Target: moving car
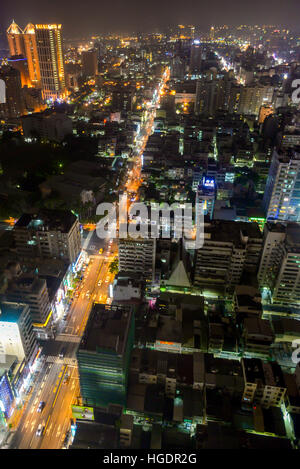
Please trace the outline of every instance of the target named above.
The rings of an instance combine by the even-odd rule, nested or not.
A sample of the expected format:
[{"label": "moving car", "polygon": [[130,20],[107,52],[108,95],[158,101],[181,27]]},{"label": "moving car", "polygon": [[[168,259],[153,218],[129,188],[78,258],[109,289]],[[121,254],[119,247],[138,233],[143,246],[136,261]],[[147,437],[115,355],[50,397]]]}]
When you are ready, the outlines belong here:
[{"label": "moving car", "polygon": [[45,406],[45,402],[44,401],[40,401],[39,406],[37,410],[37,412],[40,412],[40,414],[43,410]]},{"label": "moving car", "polygon": [[68,374],[67,373],[64,377],[63,384],[67,384],[69,380],[69,378],[70,378]]},{"label": "moving car", "polygon": [[36,432],[36,436],[42,436],[43,432],[44,432],[45,426],[41,424],[39,424],[39,425]]},{"label": "moving car", "polygon": [[59,354],[59,358],[63,358],[65,355],[66,351],[66,347],[63,347]]}]

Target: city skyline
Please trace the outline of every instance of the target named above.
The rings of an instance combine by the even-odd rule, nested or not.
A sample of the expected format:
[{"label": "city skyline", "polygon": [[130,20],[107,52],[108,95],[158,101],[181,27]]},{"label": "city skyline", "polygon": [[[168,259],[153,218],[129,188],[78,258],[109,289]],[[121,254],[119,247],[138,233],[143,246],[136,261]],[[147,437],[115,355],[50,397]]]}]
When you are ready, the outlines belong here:
[{"label": "city skyline", "polygon": [[208,4],[204,0],[196,3],[192,0],[183,3],[177,0],[170,6],[168,2],[155,0],[149,4],[144,4],[136,0],[131,0],[125,4],[122,0],[118,0],[112,4],[108,2],[100,4],[94,0],[89,0],[83,3],[78,1],[72,2],[68,0],[62,3],[56,0],[52,3],[51,11],[45,6],[36,0],[29,0],[25,3],[20,0],[16,0],[13,4],[6,4],[1,6],[1,27],[5,28],[14,19],[18,24],[37,23],[63,23],[66,35],[74,37],[78,34],[95,34],[103,32],[137,32],[159,30],[174,24],[194,24],[204,30],[213,25],[218,25],[226,24],[236,26],[242,24],[256,25],[271,24],[294,29],[298,27],[297,18],[300,14],[300,6],[298,0],[289,0],[283,5],[280,0],[261,2],[257,0],[248,3],[234,0],[225,3],[221,0],[214,0]]}]

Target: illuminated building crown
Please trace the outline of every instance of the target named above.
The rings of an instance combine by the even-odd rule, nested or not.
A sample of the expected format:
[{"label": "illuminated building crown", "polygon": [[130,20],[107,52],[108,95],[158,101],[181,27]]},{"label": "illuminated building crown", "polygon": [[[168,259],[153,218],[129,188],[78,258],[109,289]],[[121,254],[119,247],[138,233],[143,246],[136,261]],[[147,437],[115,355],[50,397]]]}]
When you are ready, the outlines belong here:
[{"label": "illuminated building crown", "polygon": [[11,24],[7,30],[7,34],[23,34],[23,33],[20,27],[16,24],[14,20],[13,20]]}]

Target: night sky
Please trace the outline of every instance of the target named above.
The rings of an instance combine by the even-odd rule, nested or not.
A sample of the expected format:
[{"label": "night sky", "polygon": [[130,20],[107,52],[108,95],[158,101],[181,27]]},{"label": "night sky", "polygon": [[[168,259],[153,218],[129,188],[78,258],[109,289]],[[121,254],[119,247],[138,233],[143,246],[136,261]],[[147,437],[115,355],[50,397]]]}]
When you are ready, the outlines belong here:
[{"label": "night sky", "polygon": [[299,28],[300,8],[299,0],[242,0],[151,0],[147,1],[143,0],[54,0],[46,1],[42,0],[0,0],[0,27],[5,30],[13,18],[22,28],[29,22],[38,23],[59,22],[63,24],[66,35],[75,36],[112,31],[140,31],[158,29],[171,24],[193,24],[205,27],[211,24],[276,24],[293,28]]}]

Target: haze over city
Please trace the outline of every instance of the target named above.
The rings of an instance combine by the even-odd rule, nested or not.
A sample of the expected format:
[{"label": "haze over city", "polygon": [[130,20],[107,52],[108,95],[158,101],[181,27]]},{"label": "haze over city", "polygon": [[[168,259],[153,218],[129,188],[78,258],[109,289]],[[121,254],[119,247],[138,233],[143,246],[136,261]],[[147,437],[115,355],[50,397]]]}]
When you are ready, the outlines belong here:
[{"label": "haze over city", "polygon": [[114,2],[89,0],[83,2],[78,0],[52,0],[50,9],[48,3],[37,0],[29,0],[25,2],[20,0],[13,2],[3,2],[0,8],[2,28],[18,14],[19,21],[23,23],[60,22],[64,24],[66,34],[76,36],[82,34],[92,34],[104,32],[132,31],[136,32],[158,30],[174,24],[187,23],[195,24],[206,30],[212,25],[267,24],[297,28],[300,14],[300,6],[298,0],[288,0],[284,2],[280,0],[268,0],[264,1],[254,0],[250,2],[237,0],[213,0],[209,2],[205,0],[196,1],[192,0],[175,0],[171,2],[164,0],[154,0],[150,2],[135,0],[115,0]]}]

